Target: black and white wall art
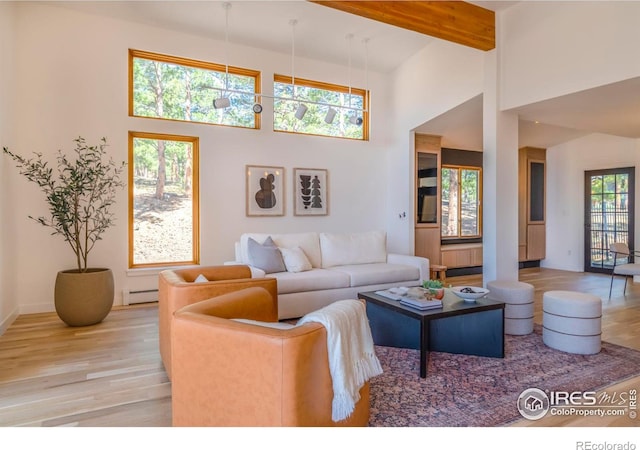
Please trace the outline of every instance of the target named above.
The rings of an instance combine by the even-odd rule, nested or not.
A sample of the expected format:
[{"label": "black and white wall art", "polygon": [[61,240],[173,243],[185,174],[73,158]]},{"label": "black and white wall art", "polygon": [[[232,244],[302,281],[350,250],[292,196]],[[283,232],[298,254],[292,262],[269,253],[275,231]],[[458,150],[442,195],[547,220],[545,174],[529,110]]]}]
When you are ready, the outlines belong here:
[{"label": "black and white wall art", "polygon": [[328,215],[328,204],[329,200],[328,195],[328,171],[325,169],[316,169],[294,168],[294,215],[299,216],[315,216]]},{"label": "black and white wall art", "polygon": [[284,203],[284,167],[262,166],[254,166],[246,165],[246,190],[247,194],[246,203],[246,216],[283,216],[285,212]]}]

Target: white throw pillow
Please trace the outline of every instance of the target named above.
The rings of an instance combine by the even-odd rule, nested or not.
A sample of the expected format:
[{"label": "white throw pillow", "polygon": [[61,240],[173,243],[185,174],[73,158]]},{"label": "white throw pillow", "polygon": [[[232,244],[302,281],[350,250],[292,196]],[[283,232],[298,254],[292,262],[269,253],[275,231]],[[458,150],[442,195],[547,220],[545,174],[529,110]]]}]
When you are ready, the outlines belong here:
[{"label": "white throw pillow", "polygon": [[286,330],[293,328],[297,325],[292,324],[283,322],[267,322],[259,321],[248,319],[235,318],[230,320],[247,324],[271,328]]},{"label": "white throw pillow", "polygon": [[199,274],[197,278],[194,281],[194,283],[201,283],[210,281],[202,274]]},{"label": "white throw pillow", "polygon": [[317,232],[270,234],[262,233],[245,233],[241,235],[239,242],[238,256],[240,261],[245,264],[250,264],[248,249],[248,239],[251,238],[260,243],[264,242],[270,236],[277,247],[284,248],[292,248],[299,247],[302,249],[314,268],[321,268],[322,258],[320,248],[319,237]]},{"label": "white throw pillow", "polygon": [[299,246],[291,249],[283,248],[279,248],[282,255],[286,268],[288,272],[301,272],[311,270],[312,266],[309,260],[303,250]]}]

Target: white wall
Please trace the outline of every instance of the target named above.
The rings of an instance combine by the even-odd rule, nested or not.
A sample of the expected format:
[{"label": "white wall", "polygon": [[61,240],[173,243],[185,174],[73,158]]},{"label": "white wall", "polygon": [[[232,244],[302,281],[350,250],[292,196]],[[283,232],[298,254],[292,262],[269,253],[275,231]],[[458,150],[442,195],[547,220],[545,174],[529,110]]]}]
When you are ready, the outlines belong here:
[{"label": "white wall", "polygon": [[499,111],[501,51],[493,50],[484,54],[485,70],[482,122],[483,138],[482,203],[483,285],[494,280],[518,280],[518,119],[515,114]]},{"label": "white wall", "polygon": [[[0,136],[21,154],[39,151],[52,156],[58,148],[68,148],[79,134],[94,142],[106,135],[115,159],[127,159],[127,131],[132,130],[200,136],[201,161],[201,251],[203,264],[218,264],[233,258],[233,243],[242,232],[347,231],[387,229],[391,251],[413,253],[413,158],[412,129],[483,92],[484,52],[437,40],[405,62],[390,76],[370,72],[369,85],[372,92],[371,142],[358,142],[271,132],[269,108],[265,108],[261,131],[133,118],[127,116],[127,48],[133,48],[217,62],[224,61],[224,43],[171,31],[85,14],[41,3],[3,6],[0,54],[3,63],[1,114],[10,111],[13,122],[0,121]],[[504,84],[499,97],[503,109],[589,87],[640,75],[640,60],[630,56],[639,31],[629,16],[638,16],[639,6],[631,2],[579,5],[579,15],[568,3],[522,2],[504,12],[501,37],[502,64],[498,68]],[[49,231],[26,217],[46,211],[39,190],[19,177],[4,160],[0,209],[2,215],[0,313],[5,316],[17,297],[21,313],[53,310],[53,287],[56,271],[74,266],[73,254],[61,239],[49,236]],[[330,183],[330,214],[326,217],[293,217],[290,181],[287,188],[285,217],[245,218],[245,187],[244,168],[247,163],[284,166],[289,181],[294,167],[328,168]],[[118,223],[91,254],[91,265],[113,268],[118,295],[122,288],[148,286],[156,282],[153,276],[132,276],[127,267],[127,195],[123,190],[117,204]],[[229,64],[262,70],[263,92],[268,92],[273,73],[289,73],[291,56],[231,45]],[[549,203],[548,257],[545,264],[561,268],[576,267],[552,252],[572,250],[574,255],[580,250],[581,240],[567,249],[564,224]],[[346,67],[296,58],[296,76],[346,84]],[[557,181],[554,165],[573,168],[572,155],[557,156],[556,149],[550,149],[549,187],[569,182],[563,172]],[[638,153],[638,142],[617,144],[621,154]],[[362,72],[354,68],[352,85],[365,84]],[[565,205],[574,205],[577,197],[561,194]],[[7,72],[4,63],[14,57],[16,70]],[[567,212],[573,221],[569,236],[575,236],[575,211]],[[6,102],[10,94],[21,101]],[[19,195],[20,202],[7,207]]]},{"label": "white wall", "polygon": [[[18,301],[14,293],[12,280],[14,273],[12,258],[14,247],[12,238],[14,229],[8,222],[13,206],[11,191],[6,180],[10,168],[8,158],[0,154],[0,225],[0,277],[0,335],[8,326],[18,314]],[[14,63],[14,44],[15,22],[16,18],[14,5],[0,2],[0,59],[1,63],[0,78],[0,128],[0,147],[7,147],[11,149],[14,143],[13,122],[13,111]]]},{"label": "white wall", "polygon": [[[640,76],[640,59],[635,57],[637,44],[640,40],[640,29],[636,23],[640,13],[640,2],[520,2],[501,12],[498,42],[500,53],[499,73],[500,81],[499,103],[502,110],[633,77]],[[393,206],[389,213],[388,225],[398,251],[413,252],[413,201],[412,176],[413,169],[411,129],[443,113],[483,91],[483,53],[442,41],[436,41],[404,63],[393,75],[393,105],[396,112],[393,131],[392,151],[389,155],[389,175],[388,204]],[[630,165],[626,161],[637,159],[638,145],[637,141],[607,136],[598,136],[549,149],[548,184],[547,258],[542,265],[569,270],[582,270],[583,241],[582,234],[582,178],[584,170],[601,168],[607,164]],[[398,219],[397,212],[408,211],[407,219]],[[593,145],[591,139],[606,141],[604,146]],[[567,167],[573,175],[566,177]]]},{"label": "white wall", "polygon": [[[414,184],[413,129],[426,122],[482,93],[483,88],[484,52],[445,41],[435,40],[400,66],[392,75],[393,120],[392,151],[388,153],[388,170],[389,184],[387,190],[388,204],[392,206],[388,212],[387,225],[391,238],[390,244],[395,251],[402,253],[414,253]],[[400,219],[398,214],[406,211],[406,217]]]},{"label": "white wall", "polygon": [[640,32],[638,21],[640,17],[640,2],[628,1],[523,1],[503,11],[503,28],[500,43],[504,61],[501,104],[503,110],[635,77],[640,76],[640,59],[637,54]]},{"label": "white wall", "polygon": [[[548,2],[526,1],[520,2],[501,12],[499,44],[502,58],[500,103],[503,110],[635,77],[640,76],[640,59],[636,57],[640,33],[637,23],[640,16],[640,2]],[[636,166],[639,158],[638,140],[595,134],[547,149],[547,234],[546,257],[541,263],[545,267],[576,271],[583,271],[584,245],[584,171],[625,166]]]},{"label": "white wall", "polygon": [[[584,268],[584,171],[626,167],[640,167],[640,140],[624,138],[601,134],[594,134],[554,147],[547,149],[547,228],[546,257],[540,264],[544,267],[581,272]],[[640,224],[640,178],[636,171],[636,212],[635,217],[636,225]],[[640,234],[636,232],[636,245],[640,240]]]},{"label": "white wall", "polygon": [[[127,159],[127,131],[132,130],[199,136],[200,140],[201,242],[201,264],[220,264],[233,258],[233,245],[242,232],[353,231],[385,228],[387,184],[386,155],[385,116],[372,113],[371,141],[363,142],[273,132],[268,106],[263,114],[261,131],[127,117],[127,49],[132,48],[217,62],[224,61],[224,43],[142,25],[84,14],[44,4],[18,6],[16,92],[20,102],[16,117],[15,150],[21,153],[40,151],[51,156],[59,148],[70,148],[75,137],[81,135],[93,143],[103,136],[108,138],[112,155],[118,160]],[[27,219],[28,214],[42,214],[46,206],[37,188],[12,173],[8,181],[10,187],[21,192],[21,201],[6,220],[17,229],[14,238],[17,249],[12,256],[17,271],[13,282],[22,314],[53,309],[53,287],[57,270],[74,267],[74,255],[60,237],[51,237],[48,230]],[[286,217],[245,218],[245,168],[246,164],[284,166],[286,178]],[[90,255],[90,265],[111,267],[114,271],[118,304],[122,288],[156,285],[156,277],[127,276],[127,194],[124,190],[119,196],[116,210],[117,222]],[[329,170],[329,215],[325,217],[293,217],[291,179],[293,167],[324,168]],[[263,91],[269,92],[273,72],[288,74],[291,66],[290,56],[230,45],[228,64],[262,70]],[[343,84],[348,83],[346,67],[296,58],[296,76]],[[372,92],[372,111],[388,111],[385,76],[369,73],[369,86]],[[364,83],[364,74],[354,68],[352,82],[354,86]]]}]

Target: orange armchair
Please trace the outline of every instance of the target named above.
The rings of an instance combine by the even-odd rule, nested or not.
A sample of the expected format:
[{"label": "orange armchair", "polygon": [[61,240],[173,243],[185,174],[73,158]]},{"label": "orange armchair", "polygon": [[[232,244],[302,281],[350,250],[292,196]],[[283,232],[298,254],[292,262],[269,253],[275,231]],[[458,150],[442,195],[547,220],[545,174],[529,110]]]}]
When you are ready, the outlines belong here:
[{"label": "orange armchair", "polygon": [[[277,281],[273,278],[262,278],[252,279],[249,267],[245,265],[230,265],[226,266],[213,266],[175,270],[164,270],[159,275],[159,336],[161,357],[167,373],[170,379],[172,375],[171,358],[171,320],[173,313],[182,307],[227,293],[253,286],[261,286],[268,291],[274,304],[277,304]],[[195,283],[194,280],[201,274],[205,276],[208,282]]]},{"label": "orange armchair", "polygon": [[176,312],[173,319],[172,334],[173,373],[172,386],[172,414],[174,426],[367,426],[369,418],[369,382],[360,389],[361,397],[349,418],[336,423],[332,421],[332,408],[333,390],[328,359],[326,330],[320,323],[310,323],[288,329],[281,329],[230,320],[238,318],[277,323],[277,306],[264,288],[252,287],[185,307]]}]

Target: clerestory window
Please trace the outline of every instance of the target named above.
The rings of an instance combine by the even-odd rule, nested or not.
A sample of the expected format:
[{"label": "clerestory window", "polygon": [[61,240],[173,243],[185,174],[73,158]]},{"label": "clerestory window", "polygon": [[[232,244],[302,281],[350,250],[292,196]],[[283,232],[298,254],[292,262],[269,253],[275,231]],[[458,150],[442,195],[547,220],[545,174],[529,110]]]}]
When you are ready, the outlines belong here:
[{"label": "clerestory window", "polygon": [[[293,81],[291,77],[275,74],[274,79],[274,131],[297,133],[362,140],[369,140],[369,133],[368,92],[362,89],[297,78]],[[296,117],[296,113],[301,103],[307,109],[302,118]],[[330,110],[336,111],[334,115]]]},{"label": "clerestory window", "polygon": [[[260,115],[255,113],[252,108],[260,91],[260,71],[234,67],[208,62],[130,49],[129,54],[129,116],[193,122],[260,129]],[[222,97],[228,98],[231,107],[215,109],[213,101]]]}]

